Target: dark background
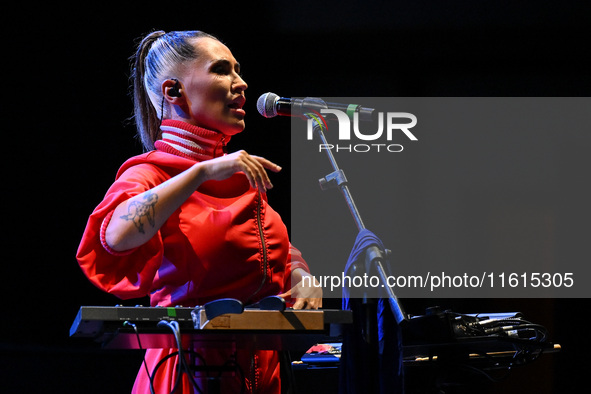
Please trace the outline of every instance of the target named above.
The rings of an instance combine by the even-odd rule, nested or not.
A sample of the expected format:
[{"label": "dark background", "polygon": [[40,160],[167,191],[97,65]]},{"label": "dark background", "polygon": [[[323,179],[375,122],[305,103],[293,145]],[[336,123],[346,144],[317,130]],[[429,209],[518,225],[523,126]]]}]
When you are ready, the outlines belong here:
[{"label": "dark background", "polygon": [[[102,351],[96,346],[68,337],[69,328],[80,305],[113,305],[122,302],[93,288],[80,271],[74,257],[87,217],[112,181],[117,168],[127,157],[142,152],[129,119],[133,110],[128,96],[129,58],[134,52],[137,39],[154,29],[173,30],[199,29],[221,37],[241,63],[247,83],[247,130],[231,141],[230,149],[245,149],[288,167],[289,161],[289,119],[265,120],[256,113],[255,104],[259,95],[270,90],[285,97],[329,96],[443,96],[589,96],[591,89],[590,63],[585,59],[591,27],[591,10],[585,2],[491,1],[474,2],[464,1],[367,1],[289,2],[263,1],[250,4],[227,2],[212,4],[190,3],[111,5],[102,3],[68,4],[6,8],[4,24],[12,26],[3,36],[4,79],[7,83],[3,113],[7,120],[4,171],[9,176],[4,188],[7,197],[2,296],[5,306],[0,343],[2,392],[45,392],[100,393],[128,393],[142,358],[139,352]],[[513,372],[504,383],[479,389],[487,392],[556,393],[575,391],[584,384],[589,364],[585,357],[590,344],[586,330],[588,299],[451,299],[447,300],[403,300],[408,313],[421,314],[426,306],[440,305],[458,312],[520,310],[532,321],[545,325],[563,350]],[[268,196],[289,225],[289,179],[286,174],[272,176],[275,187]],[[146,304],[146,300],[128,300],[125,305]],[[587,256],[577,256],[582,262],[590,260]],[[584,150],[573,146],[573,152]]]}]

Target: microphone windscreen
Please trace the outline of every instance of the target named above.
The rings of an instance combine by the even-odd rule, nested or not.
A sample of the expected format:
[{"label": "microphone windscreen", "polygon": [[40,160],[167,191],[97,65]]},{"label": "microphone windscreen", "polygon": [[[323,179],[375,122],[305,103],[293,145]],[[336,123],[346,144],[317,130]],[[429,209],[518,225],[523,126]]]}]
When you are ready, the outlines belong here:
[{"label": "microphone windscreen", "polygon": [[260,114],[265,117],[269,118],[277,116],[276,102],[279,98],[279,96],[273,93],[269,92],[260,96],[257,101],[257,109]]}]

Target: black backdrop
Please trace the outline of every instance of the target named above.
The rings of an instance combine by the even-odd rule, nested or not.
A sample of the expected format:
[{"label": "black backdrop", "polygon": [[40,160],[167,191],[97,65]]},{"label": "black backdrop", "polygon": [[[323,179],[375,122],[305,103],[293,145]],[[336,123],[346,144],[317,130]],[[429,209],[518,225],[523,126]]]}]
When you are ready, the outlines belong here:
[{"label": "black backdrop", "polygon": [[[158,6],[88,3],[6,8],[3,59],[5,85],[3,112],[9,123],[4,129],[7,137],[4,158],[5,190],[5,223],[2,297],[5,311],[2,321],[0,384],[3,392],[45,392],[128,393],[142,355],[136,352],[106,352],[68,337],[69,327],[80,305],[115,305],[120,301],[95,289],[80,272],[74,257],[88,215],[101,198],[119,166],[127,157],[142,152],[129,119],[132,108],[128,92],[129,60],[137,38],[154,29],[173,30],[200,29],[218,36],[230,47],[242,65],[247,83],[247,131],[233,139],[230,147],[260,154],[286,167],[289,163],[289,119],[268,122],[255,113],[256,97],[269,90],[288,97],[323,96],[588,96],[591,91],[590,63],[583,57],[588,50],[591,14],[584,2],[490,1],[434,1],[290,2],[262,1],[251,4],[190,2]],[[588,300],[557,299],[529,300],[451,300],[404,300],[407,311],[419,315],[425,306],[440,305],[459,312],[519,310],[550,329],[553,340],[562,344],[563,350],[514,373],[499,387],[504,392],[560,393],[574,391],[585,379],[589,341],[585,328]],[[275,188],[268,197],[289,223],[289,178],[274,175]],[[146,304],[146,300],[129,300],[126,305]]]}]

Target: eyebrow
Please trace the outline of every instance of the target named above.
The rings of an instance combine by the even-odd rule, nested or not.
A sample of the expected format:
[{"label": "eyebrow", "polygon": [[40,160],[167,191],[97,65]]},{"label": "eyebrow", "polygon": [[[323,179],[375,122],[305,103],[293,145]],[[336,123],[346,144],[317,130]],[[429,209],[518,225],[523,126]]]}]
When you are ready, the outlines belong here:
[{"label": "eyebrow", "polygon": [[[231,68],[232,64],[229,60],[225,59],[217,59],[213,61],[212,61],[211,65],[217,65],[221,64],[230,66]],[[240,63],[236,62],[235,67],[235,68],[238,72],[241,70],[241,66]]]}]

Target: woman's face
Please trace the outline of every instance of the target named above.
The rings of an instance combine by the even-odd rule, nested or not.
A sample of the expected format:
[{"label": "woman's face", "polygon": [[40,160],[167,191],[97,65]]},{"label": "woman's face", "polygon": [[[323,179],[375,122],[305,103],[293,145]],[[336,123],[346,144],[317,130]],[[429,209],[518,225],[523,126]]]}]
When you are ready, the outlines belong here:
[{"label": "woman's face", "polygon": [[234,135],[244,130],[245,124],[245,112],[242,108],[245,102],[244,92],[248,86],[240,75],[240,66],[228,48],[219,41],[209,38],[199,38],[194,45],[199,55],[197,59],[189,64],[179,73],[180,81],[182,85],[182,94],[185,100],[182,108],[188,118],[184,120],[201,127],[222,132],[227,135]]}]

